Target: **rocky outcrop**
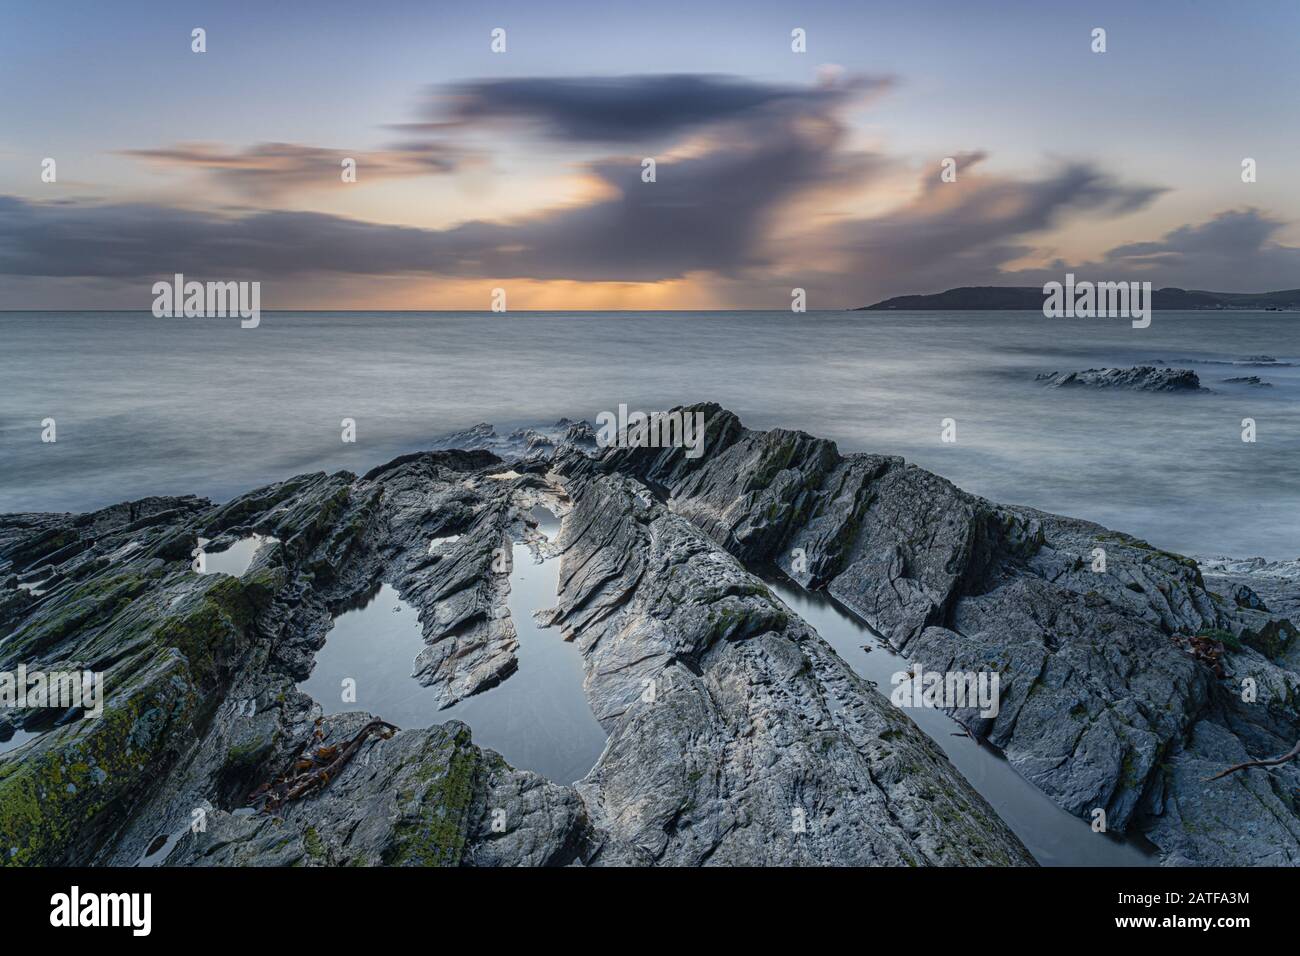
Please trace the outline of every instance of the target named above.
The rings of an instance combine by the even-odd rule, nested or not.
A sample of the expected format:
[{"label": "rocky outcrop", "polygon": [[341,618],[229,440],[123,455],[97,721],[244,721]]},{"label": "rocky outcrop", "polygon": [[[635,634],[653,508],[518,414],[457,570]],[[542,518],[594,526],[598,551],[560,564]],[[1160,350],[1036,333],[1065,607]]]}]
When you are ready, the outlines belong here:
[{"label": "rocky outcrop", "polygon": [[[89,668],[105,674],[105,713],[96,719],[39,708],[5,714],[0,740],[32,734],[0,757],[0,861],[10,864],[359,865],[621,865],[746,863],[1029,864],[1028,853],[937,748],[712,539],[627,476],[583,473],[590,428],[563,421],[543,437],[512,436],[521,453],[507,464],[489,450],[411,453],[367,473],[306,474],[218,504],[197,498],[149,498],[86,515],[0,516],[0,670]],[[575,787],[550,782],[474,745],[469,728],[457,721],[365,738],[328,783],[269,812],[255,812],[249,794],[292,771],[306,747],[335,752],[377,714],[321,715],[321,706],[297,690],[337,615],[389,581],[418,612],[426,644],[413,669],[443,706],[489,689],[508,694],[519,642],[506,604],[513,542],[535,534],[529,512],[544,497],[566,515],[560,540],[562,588],[552,617],[583,657],[588,697],[610,740],[594,770]],[[241,576],[197,573],[191,562],[201,540],[210,556],[256,533],[266,540]]]},{"label": "rocky outcrop", "polygon": [[660,504],[638,482],[619,475],[574,475],[567,487],[575,505],[562,536],[561,592],[553,618],[584,654],[587,693],[594,712],[610,735],[605,753],[578,789],[606,841],[593,862],[700,864],[1006,865],[1030,861],[1019,842],[928,739],[835,655],[822,639],[698,529]]},{"label": "rocky outcrop", "polygon": [[1202,559],[1201,564],[1207,585],[1239,608],[1263,612],[1267,615],[1262,626],[1243,632],[1242,639],[1271,657],[1282,661],[1292,670],[1300,670],[1300,641],[1291,641],[1285,627],[1268,623],[1279,619],[1300,622],[1300,558],[1283,561],[1268,561],[1262,558],[1238,559],[1218,557]]},{"label": "rocky outcrop", "polygon": [[1147,366],[1128,368],[1107,368],[1091,369],[1075,372],[1061,372],[1043,373],[1036,376],[1035,380],[1050,388],[1073,388],[1080,387],[1159,392],[1176,392],[1209,391],[1201,386],[1198,375],[1190,369]]},{"label": "rocky outcrop", "polygon": [[1257,376],[1245,376],[1223,379],[1224,384],[1236,384],[1245,385],[1253,387],[1272,387],[1272,383],[1264,381]]},{"label": "rocky outcrop", "polygon": [[494,426],[488,423],[481,423],[470,428],[436,439],[430,446],[436,450],[489,450],[503,458],[533,460],[548,458],[558,447],[567,446],[590,450],[596,447],[596,434],[590,423],[573,421],[562,417],[550,426],[518,429],[504,436],[499,434]]},{"label": "rocky outcrop", "polygon": [[[1196,562],[1094,524],[989,502],[894,457],[840,454],[832,443],[790,430],[749,431],[728,411],[706,404],[705,454],[690,460],[681,449],[618,448],[593,461],[573,459],[561,466],[578,475],[629,475],[656,489],[669,507],[746,562],[772,562],[807,587],[826,589],[900,649],[932,670],[998,671],[1002,693],[1000,713],[990,720],[967,711],[955,714],[971,731],[1001,748],[1015,767],[1065,809],[1089,819],[1102,810],[1111,831],[1144,833],[1171,863],[1300,863],[1300,817],[1296,811],[1297,768],[1291,764],[1208,783],[1205,778],[1233,763],[1285,753],[1300,735],[1300,673],[1295,666],[1295,622],[1239,592],[1223,593],[1208,587]],[[1222,673],[1195,655],[1191,639],[1205,636],[1226,646]]]},{"label": "rocky outcrop", "polygon": [[[285,769],[315,732],[319,707],[297,690],[336,613],[370,592],[377,580],[393,580],[419,609],[430,645],[421,672],[448,703],[499,681],[514,668],[514,635],[504,608],[510,524],[523,521],[508,505],[512,483],[490,477],[504,466],[490,453],[437,452],[406,456],[364,476],[311,474],[263,488],[219,506],[201,499],[146,499],[87,515],[19,515],[0,519],[3,624],[0,670],[86,668],[104,673],[107,702],[99,719],[38,708],[6,715],[5,735],[37,734],[0,758],[0,860],[13,864],[135,864],[162,836],[184,832],[168,849],[177,862],[339,863],[569,862],[577,852],[584,817],[577,797],[473,747],[464,727],[413,729],[367,743],[341,776],[300,814],[292,806],[275,818],[241,812],[253,787]],[[242,576],[195,573],[190,563],[195,543],[205,537],[212,554],[254,532],[273,537]],[[320,727],[327,741],[369,717],[359,714],[327,719]],[[506,837],[492,831],[485,800],[514,822]],[[430,540],[458,534],[455,547],[432,551]]]},{"label": "rocky outcrop", "polygon": [[[592,458],[589,428],[572,422],[507,437],[508,462],[489,449],[411,453],[364,474],[302,475],[218,504],[194,497],[147,498],[84,515],[31,514],[0,517],[0,670],[89,668],[104,673],[108,700],[99,719],[43,707],[0,715],[0,785],[0,861],[12,864],[104,864],[707,865],[733,864],[1010,865],[1033,862],[1020,843],[929,739],[746,569],[772,563],[808,589],[825,589],[926,670],[997,672],[1002,696],[996,716],[955,708],[953,716],[1061,806],[1114,832],[1145,834],[1169,864],[1300,863],[1299,770],[1291,763],[1207,780],[1230,765],[1286,752],[1300,735],[1300,646],[1290,565],[1189,559],[1091,523],[986,501],[896,457],[840,453],[833,443],[795,430],[752,431],[718,405],[704,405],[704,455],[691,459],[682,448],[611,448]],[[485,691],[509,694],[520,642],[507,606],[512,542],[537,540],[530,509],[545,500],[562,516],[557,604],[545,616],[582,658],[585,694],[609,741],[589,775],[570,787],[509,766],[456,721],[365,738],[327,785],[264,814],[250,807],[250,792],[288,773],[308,746],[334,751],[382,712],[329,715],[298,689],[336,616],[388,582],[418,611],[426,645],[412,669],[443,707]],[[201,538],[210,554],[257,533],[267,540],[240,576],[195,573],[190,561]]]},{"label": "rocky outcrop", "polygon": [[[512,770],[498,755],[472,745],[469,727],[454,721],[440,726],[408,730],[368,746],[355,770],[342,774],[314,798],[284,805],[275,814],[225,810],[202,803],[202,828],[194,828],[191,819],[181,819],[166,864],[210,866],[255,865],[320,866],[353,865],[455,866],[460,865],[568,865],[588,853],[585,809],[572,789],[553,784],[534,774]],[[345,739],[365,722],[367,715],[345,714],[323,722],[325,744]],[[509,825],[499,833],[493,830],[494,819]]]}]

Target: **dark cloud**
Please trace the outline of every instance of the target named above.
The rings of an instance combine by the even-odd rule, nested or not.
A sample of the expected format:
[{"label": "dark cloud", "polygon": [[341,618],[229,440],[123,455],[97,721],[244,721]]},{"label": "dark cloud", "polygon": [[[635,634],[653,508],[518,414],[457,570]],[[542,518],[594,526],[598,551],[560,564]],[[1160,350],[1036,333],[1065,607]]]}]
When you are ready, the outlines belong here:
[{"label": "dark cloud", "polygon": [[[315,213],[277,211],[227,214],[147,204],[38,203],[0,196],[0,275],[142,279],[178,272],[204,277],[265,278],[320,273],[596,280],[655,281],[701,272],[738,282],[755,275],[819,289],[819,297],[850,305],[894,294],[980,284],[1035,285],[1068,271],[1109,279],[1150,279],[1160,285],[1244,291],[1293,287],[1300,272],[1300,249],[1275,241],[1282,223],[1255,209],[1225,212],[1202,224],[1179,227],[1158,240],[1116,245],[1098,262],[1054,263],[1049,269],[1009,271],[1003,267],[1033,249],[1026,237],[1057,224],[1073,210],[1106,216],[1142,206],[1156,191],[1115,183],[1094,170],[1070,166],[1034,182],[991,180],[935,208],[924,196],[897,213],[835,226],[816,240],[846,258],[850,265],[821,272],[790,272],[762,240],[769,218],[782,200],[845,171],[821,137],[836,139],[843,133],[832,126],[781,135],[662,166],[657,184],[641,183],[639,163],[611,161],[591,167],[614,195],[599,201],[510,223],[472,222],[443,231],[395,226]],[[862,157],[856,175],[869,175],[875,159]]]},{"label": "dark cloud", "polygon": [[1156,240],[1128,242],[1109,248],[1098,260],[1069,262],[1056,259],[1048,269],[1019,270],[998,275],[997,282],[1012,285],[1036,285],[1052,279],[1059,281],[1066,271],[1084,278],[1111,281],[1151,281],[1156,288],[1167,286],[1223,292],[1277,291],[1300,286],[1300,247],[1284,245],[1276,236],[1287,224],[1255,208],[1223,211],[1205,222],[1178,227]]},{"label": "dark cloud", "polygon": [[[771,220],[783,204],[807,190],[870,175],[878,158],[843,151],[845,128],[835,113],[845,100],[827,93],[808,100],[769,101],[764,109],[709,130],[709,144],[682,157],[659,160],[655,182],[643,182],[641,157],[614,157],[585,165],[586,172],[599,183],[598,198],[587,204],[538,213],[512,223],[472,222],[444,230],[385,226],[329,215],[279,211],[227,214],[141,204],[35,204],[14,199],[0,200],[0,273],[61,276],[149,276],[180,271],[208,275],[253,276],[320,272],[386,275],[419,272],[431,275],[590,280],[657,281],[702,271],[728,276],[769,263],[764,249]],[[834,87],[842,91],[857,87],[851,82]]]},{"label": "dark cloud", "polygon": [[241,151],[209,143],[182,143],[162,148],[124,150],[122,154],[147,161],[166,168],[197,171],[209,175],[217,183],[253,200],[274,199],[291,192],[341,184],[342,163],[347,157],[357,161],[357,182],[448,173],[455,171],[467,158],[462,150],[444,143],[417,141],[398,144],[384,150],[352,151],[289,143],[261,143]]},{"label": "dark cloud", "polygon": [[425,97],[423,122],[399,125],[404,130],[431,132],[504,121],[534,124],[546,137],[567,141],[627,145],[656,143],[706,125],[750,117],[772,108],[796,108],[820,115],[850,99],[887,88],[893,82],[888,77],[861,77],[807,87],[756,83],[729,76],[697,74],[608,77],[540,77],[482,80],[447,88],[433,88]]},{"label": "dark cloud", "polygon": [[908,292],[930,292],[961,285],[994,284],[1005,281],[1004,266],[1033,251],[1032,238],[1059,226],[1072,215],[1116,216],[1144,208],[1165,191],[1159,187],[1122,184],[1089,164],[1075,163],[1061,166],[1042,178],[1028,181],[980,175],[979,166],[987,157],[980,151],[957,156],[958,180],[949,184],[940,180],[938,163],[926,173],[919,196],[912,202],[884,216],[847,222],[835,227],[832,244],[860,263],[863,281],[854,285],[854,296],[880,297]]},{"label": "dark cloud", "polygon": [[331,271],[371,274],[427,273],[439,275],[656,281],[704,270],[726,275],[762,263],[761,250],[769,218],[784,200],[844,169],[833,148],[844,131],[835,123],[788,118],[764,120],[764,134],[695,157],[659,164],[656,183],[643,182],[640,160],[607,160],[588,167],[609,196],[589,204],[536,215],[515,223],[472,222],[442,231],[374,224],[332,215],[283,211],[225,214],[146,204],[36,204],[10,197],[0,198],[0,273],[21,275],[138,277],[181,271],[214,275],[253,276]]},{"label": "dark cloud", "polygon": [[846,132],[833,119],[788,115],[747,122],[742,130],[702,155],[658,164],[656,183],[642,183],[640,160],[609,160],[587,167],[612,197],[515,224],[472,223],[448,231],[443,238],[450,257],[442,266],[455,273],[597,280],[650,281],[680,277],[690,272],[712,272],[725,277],[772,264],[765,237],[784,203],[837,177],[871,175],[873,158],[865,155],[847,161],[837,150]]},{"label": "dark cloud", "polygon": [[252,278],[319,271],[372,274],[395,274],[430,269],[437,233],[313,213],[278,211],[227,215],[215,212],[141,203],[33,203],[13,197],[0,197],[0,274],[34,276],[67,276],[133,279],[182,272],[213,277]]},{"label": "dark cloud", "polygon": [[1286,224],[1254,207],[1222,212],[1205,223],[1180,227],[1167,233],[1158,241],[1127,243],[1108,250],[1095,268],[1133,273],[1145,272],[1159,276],[1160,283],[1224,291],[1290,287],[1300,283],[1300,247],[1286,246],[1275,239]]}]

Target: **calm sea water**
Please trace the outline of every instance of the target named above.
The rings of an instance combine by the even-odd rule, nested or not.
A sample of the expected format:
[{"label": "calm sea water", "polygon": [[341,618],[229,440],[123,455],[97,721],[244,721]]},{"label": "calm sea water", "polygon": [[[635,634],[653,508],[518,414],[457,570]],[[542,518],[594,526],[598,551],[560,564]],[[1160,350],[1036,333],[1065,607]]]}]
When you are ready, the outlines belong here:
[{"label": "calm sea water", "polygon": [[[1136,330],[1123,320],[1046,319],[1036,313],[728,313],[266,313],[255,330],[228,319],[157,319],[142,313],[8,313],[0,315],[0,510],[83,510],[149,494],[196,493],[221,499],[304,470],[363,470],[449,432],[487,420],[502,428],[596,415],[621,403],[648,410],[696,400],[717,400],[754,427],[793,426],[836,440],[842,449],[899,454],[981,495],[1098,521],[1176,551],[1292,558],[1300,551],[1300,368],[1187,363],[1214,393],[1175,395],[1046,390],[1032,381],[1039,372],[1155,362],[1229,362],[1259,355],[1300,364],[1300,317],[1283,313],[1156,313],[1150,329]],[[1265,389],[1222,383],[1222,379],[1255,373],[1273,384]],[[957,443],[940,443],[941,419],[957,420]],[[357,444],[340,442],[340,420],[356,419]],[[1241,419],[1257,421],[1258,442],[1241,442]],[[57,421],[56,443],[41,443],[41,420]]]}]

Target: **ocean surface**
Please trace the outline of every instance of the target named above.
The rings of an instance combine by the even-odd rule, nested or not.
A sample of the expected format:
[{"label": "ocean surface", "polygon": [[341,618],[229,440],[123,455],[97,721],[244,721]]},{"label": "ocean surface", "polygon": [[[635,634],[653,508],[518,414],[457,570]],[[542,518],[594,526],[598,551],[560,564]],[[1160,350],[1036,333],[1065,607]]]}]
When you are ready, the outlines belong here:
[{"label": "ocean surface", "polygon": [[[754,427],[790,426],[836,440],[842,450],[898,454],[990,499],[1091,519],[1181,553],[1294,558],[1300,553],[1300,318],[1288,313],[1157,313],[1144,331],[1118,319],[1048,319],[1034,312],[622,313],[264,313],[259,328],[241,330],[238,319],[157,319],[146,313],[0,313],[0,511],[82,511],[145,495],[196,493],[219,500],[302,471],[369,468],[448,433],[486,421],[502,431],[565,417],[588,420],[623,403],[646,411],[704,399],[719,402]],[[1033,380],[1037,373],[1162,362],[1195,369],[1211,394],[1163,394],[1045,389]],[[957,442],[940,443],[941,421],[956,419]],[[340,441],[342,418],[356,420],[356,444]],[[1222,380],[1256,374],[1271,385],[1258,388]],[[1256,420],[1257,442],[1241,441],[1243,417]],[[42,443],[42,419],[56,419],[56,442]]]}]

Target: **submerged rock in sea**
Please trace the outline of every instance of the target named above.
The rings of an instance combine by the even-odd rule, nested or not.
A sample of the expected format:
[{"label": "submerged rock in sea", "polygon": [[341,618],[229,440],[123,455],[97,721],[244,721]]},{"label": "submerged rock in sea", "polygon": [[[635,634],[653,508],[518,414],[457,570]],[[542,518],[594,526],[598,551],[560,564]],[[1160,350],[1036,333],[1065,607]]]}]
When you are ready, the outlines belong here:
[{"label": "submerged rock in sea", "polygon": [[1174,392],[1189,391],[1209,391],[1201,386],[1198,375],[1190,369],[1146,366],[1128,368],[1109,368],[1091,369],[1075,372],[1063,372],[1041,373],[1034,380],[1053,388],[1089,387],[1094,388],[1115,388],[1142,391]]},{"label": "submerged rock in sea", "polygon": [[[100,719],[39,708],[8,714],[4,731],[26,735],[0,758],[0,860],[10,863],[399,865],[710,864],[1020,865],[1033,862],[1024,847],[928,737],[746,569],[773,562],[806,587],[826,589],[927,670],[996,670],[1002,683],[999,714],[953,713],[1066,810],[1091,820],[1104,809],[1110,831],[1146,833],[1169,863],[1298,863],[1300,823],[1291,794],[1300,779],[1293,765],[1204,780],[1230,764],[1286,751],[1300,728],[1296,629],[1272,589],[1237,580],[1209,585],[1194,561],[1086,522],[989,503],[893,456],[841,455],[833,443],[793,430],[751,431],[718,405],[705,405],[704,455],[690,459],[682,448],[592,450],[590,427],[569,422],[500,439],[481,428],[468,438],[513,452],[443,450],[406,455],[365,474],[305,474],[217,505],[200,498],[148,498],[85,515],[32,514],[0,516],[0,670],[87,668],[104,672],[107,699]],[[418,613],[426,645],[412,669],[442,707],[486,691],[509,694],[520,643],[507,605],[512,540],[536,540],[532,508],[544,500],[561,516],[557,604],[543,615],[582,658],[587,700],[609,739],[593,770],[571,787],[509,766],[456,721],[366,738],[326,785],[267,814],[249,810],[251,791],[287,774],[308,746],[333,752],[381,712],[329,715],[298,689],[336,616],[387,581]],[[213,550],[256,533],[266,538],[243,575],[196,574],[189,563],[199,538]],[[1249,702],[1240,691],[1247,677],[1259,691]],[[1213,644],[1214,667],[1193,650]]]},{"label": "submerged rock in sea", "polygon": [[1267,367],[1279,368],[1292,367],[1294,363],[1282,361],[1272,356],[1266,355],[1252,355],[1235,360],[1232,364],[1240,366],[1259,367],[1269,368]]},{"label": "submerged rock in sea", "polygon": [[1255,387],[1272,387],[1272,383],[1264,381],[1257,376],[1244,376],[1224,379],[1222,381],[1226,384],[1240,384]]}]

